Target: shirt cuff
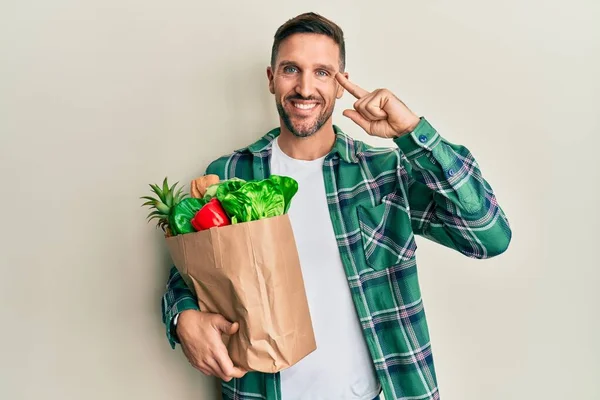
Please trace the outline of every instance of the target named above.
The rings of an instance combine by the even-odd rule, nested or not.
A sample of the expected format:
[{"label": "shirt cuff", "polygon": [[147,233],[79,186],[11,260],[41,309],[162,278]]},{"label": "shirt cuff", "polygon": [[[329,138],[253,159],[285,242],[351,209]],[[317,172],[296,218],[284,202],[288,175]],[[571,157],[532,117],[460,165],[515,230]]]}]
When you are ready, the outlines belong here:
[{"label": "shirt cuff", "polygon": [[432,151],[441,141],[441,137],[439,134],[424,117],[421,117],[419,122],[415,129],[411,132],[394,139],[394,141],[409,160],[416,158],[429,151]]},{"label": "shirt cuff", "polygon": [[413,131],[394,140],[409,161],[412,161],[423,155],[430,155],[433,160],[440,166],[443,178],[452,183],[461,181],[469,172],[468,168],[465,168],[462,161],[451,147],[443,145],[443,138],[431,125],[424,117],[421,117],[419,123]]},{"label": "shirt cuff", "polygon": [[180,300],[171,307],[166,313],[166,333],[168,340],[170,344],[173,349],[180,343],[173,325],[173,320],[175,316],[182,312],[186,310],[200,310],[195,300],[191,298],[185,298]]}]

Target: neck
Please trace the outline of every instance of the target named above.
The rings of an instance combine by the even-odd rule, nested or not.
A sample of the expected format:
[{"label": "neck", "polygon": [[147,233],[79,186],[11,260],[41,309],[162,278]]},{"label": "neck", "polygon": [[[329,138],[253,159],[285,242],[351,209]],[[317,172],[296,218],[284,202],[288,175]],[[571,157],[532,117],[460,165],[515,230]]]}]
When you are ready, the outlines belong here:
[{"label": "neck", "polygon": [[279,146],[284,153],[290,157],[299,160],[311,161],[325,156],[330,152],[334,145],[335,141],[335,134],[332,123],[330,118],[319,130],[309,137],[297,137],[286,128],[284,123],[281,122],[280,134],[278,142]]}]

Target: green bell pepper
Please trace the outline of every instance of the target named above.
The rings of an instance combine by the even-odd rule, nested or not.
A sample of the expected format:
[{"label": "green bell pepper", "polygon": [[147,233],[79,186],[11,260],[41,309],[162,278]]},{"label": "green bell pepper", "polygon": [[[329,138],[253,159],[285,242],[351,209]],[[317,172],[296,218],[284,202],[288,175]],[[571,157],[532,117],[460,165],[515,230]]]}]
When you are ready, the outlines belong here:
[{"label": "green bell pepper", "polygon": [[199,210],[207,203],[207,200],[195,198],[187,198],[182,200],[174,207],[173,207],[169,216],[169,224],[174,235],[195,232],[197,232],[192,225],[191,221]]}]

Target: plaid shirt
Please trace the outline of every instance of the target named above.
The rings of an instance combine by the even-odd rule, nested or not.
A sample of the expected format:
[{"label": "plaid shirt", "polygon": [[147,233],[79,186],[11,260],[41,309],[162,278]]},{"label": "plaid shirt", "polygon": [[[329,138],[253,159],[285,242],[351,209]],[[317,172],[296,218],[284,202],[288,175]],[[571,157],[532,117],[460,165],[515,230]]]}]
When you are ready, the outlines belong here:
[{"label": "plaid shirt", "polygon": [[[511,239],[509,224],[489,184],[482,176],[477,163],[467,148],[447,141],[423,117],[413,132],[396,139],[394,148],[375,148],[347,136],[335,125],[336,140],[333,149],[325,158],[323,172],[329,210],[348,283],[374,365],[386,399],[420,400],[440,398],[436,378],[430,340],[418,279],[415,257],[416,245],[414,235],[420,235],[470,257],[481,259],[493,257],[505,251]],[[255,143],[211,163],[205,173],[217,174],[222,179],[237,177],[248,180],[268,178],[272,141],[280,133],[278,128],[271,131]],[[282,400],[279,374],[249,372],[242,378],[222,383],[223,399]],[[163,318],[172,348],[178,341],[171,329],[173,316],[187,309],[198,309],[197,301],[173,267],[162,302]]]}]

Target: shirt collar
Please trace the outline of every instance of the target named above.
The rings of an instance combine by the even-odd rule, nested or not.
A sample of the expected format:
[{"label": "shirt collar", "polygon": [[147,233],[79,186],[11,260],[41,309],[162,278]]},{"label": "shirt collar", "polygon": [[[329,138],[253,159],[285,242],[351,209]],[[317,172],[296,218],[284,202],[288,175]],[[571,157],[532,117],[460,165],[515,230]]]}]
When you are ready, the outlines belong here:
[{"label": "shirt collar", "polygon": [[[358,163],[357,151],[358,149],[358,144],[354,139],[347,135],[337,126],[333,124],[333,127],[336,137],[334,145],[329,155],[337,155],[343,160],[349,163]],[[274,140],[280,133],[280,129],[278,126],[267,133],[257,141],[246,147],[235,150],[236,153],[250,152],[254,155],[264,155],[265,152],[270,152]]]}]

